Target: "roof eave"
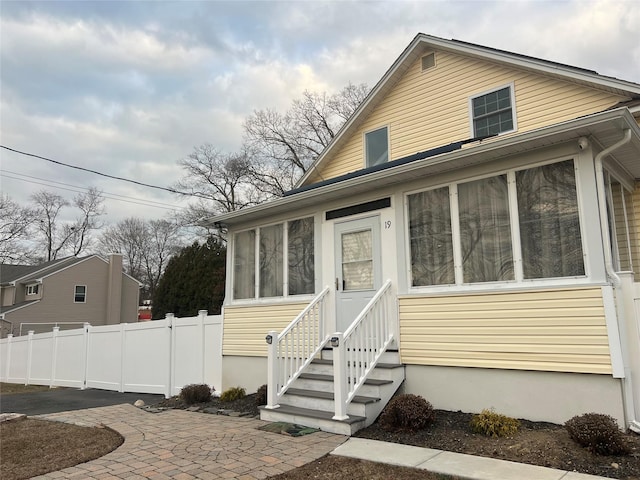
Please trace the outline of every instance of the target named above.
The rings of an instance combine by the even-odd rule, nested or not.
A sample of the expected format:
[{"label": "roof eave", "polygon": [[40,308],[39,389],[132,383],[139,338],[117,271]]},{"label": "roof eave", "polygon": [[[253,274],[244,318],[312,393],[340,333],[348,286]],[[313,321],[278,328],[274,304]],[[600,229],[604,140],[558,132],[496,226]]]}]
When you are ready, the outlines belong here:
[{"label": "roof eave", "polygon": [[361,176],[283,197],[278,198],[256,206],[219,215],[207,219],[202,223],[207,226],[232,225],[248,222],[261,217],[268,211],[277,213],[282,209],[293,204],[300,205],[313,204],[314,200],[320,197],[330,197],[337,193],[363,186],[368,183],[377,184],[384,178],[392,176],[396,177],[440,164],[458,159],[490,153],[508,147],[526,143],[538,139],[549,139],[549,143],[553,145],[553,137],[591,126],[595,126],[616,120],[620,120],[625,128],[630,128],[635,132],[636,138],[640,138],[640,128],[627,108],[623,107],[618,109],[606,111],[516,135],[499,138],[495,140],[465,149],[442,154]]}]

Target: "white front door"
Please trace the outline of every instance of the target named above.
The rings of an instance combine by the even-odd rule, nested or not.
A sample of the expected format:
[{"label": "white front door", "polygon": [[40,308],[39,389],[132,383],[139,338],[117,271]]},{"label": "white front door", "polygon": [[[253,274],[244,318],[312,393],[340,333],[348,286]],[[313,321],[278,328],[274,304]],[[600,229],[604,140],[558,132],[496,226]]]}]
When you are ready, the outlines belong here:
[{"label": "white front door", "polygon": [[336,325],[337,331],[343,332],[350,326],[374,295],[381,284],[380,252],[380,237],[379,216],[335,223],[335,246],[336,258],[335,262],[336,312]]}]

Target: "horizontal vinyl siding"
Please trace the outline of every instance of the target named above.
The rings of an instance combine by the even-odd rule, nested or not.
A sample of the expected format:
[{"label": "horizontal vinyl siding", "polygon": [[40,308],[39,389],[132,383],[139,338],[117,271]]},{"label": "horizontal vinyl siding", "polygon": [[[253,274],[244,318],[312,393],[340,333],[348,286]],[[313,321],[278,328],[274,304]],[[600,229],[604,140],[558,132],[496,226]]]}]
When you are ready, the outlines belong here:
[{"label": "horizontal vinyl siding", "polygon": [[630,229],[635,233],[631,235],[632,247],[632,259],[636,281],[640,283],[640,182],[636,182],[632,200],[632,211],[629,216],[631,221]]},{"label": "horizontal vinyl siding", "polygon": [[223,355],[258,356],[263,357],[267,356],[267,349],[265,337],[270,330],[282,331],[309,303],[293,303],[288,304],[251,306],[225,307],[223,322]]},{"label": "horizontal vinyl siding", "polygon": [[400,297],[400,341],[402,362],[406,364],[514,369],[605,374],[611,373],[611,364],[601,288],[464,295]]},{"label": "horizontal vinyl siding", "polygon": [[382,101],[351,138],[308,184],[321,178],[326,179],[364,168],[363,133],[387,124],[390,130],[390,159],[395,159],[471,137],[468,98],[513,82],[515,87],[517,121],[519,133],[603,110],[623,99],[617,96],[549,77],[459,55],[441,52],[437,52],[437,66],[422,73],[420,58],[410,67],[405,75]]}]

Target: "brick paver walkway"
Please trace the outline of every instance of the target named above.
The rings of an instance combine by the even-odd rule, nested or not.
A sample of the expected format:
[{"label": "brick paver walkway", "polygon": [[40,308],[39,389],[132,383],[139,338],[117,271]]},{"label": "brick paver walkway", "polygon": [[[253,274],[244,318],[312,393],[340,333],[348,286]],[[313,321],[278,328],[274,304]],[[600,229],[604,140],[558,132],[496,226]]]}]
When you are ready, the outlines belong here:
[{"label": "brick paver walkway", "polygon": [[75,478],[80,479],[151,479],[155,480],[172,479],[184,480],[191,479],[239,479],[244,480],[263,479],[303,465],[328,453],[345,441],[348,437],[321,432],[295,437],[261,431],[256,428],[267,423],[256,419],[232,417],[175,410],[152,414],[127,404],[31,417],[91,426],[103,424],[119,432],[125,439],[124,443],[116,450],[98,459],[36,478],[45,479]]}]

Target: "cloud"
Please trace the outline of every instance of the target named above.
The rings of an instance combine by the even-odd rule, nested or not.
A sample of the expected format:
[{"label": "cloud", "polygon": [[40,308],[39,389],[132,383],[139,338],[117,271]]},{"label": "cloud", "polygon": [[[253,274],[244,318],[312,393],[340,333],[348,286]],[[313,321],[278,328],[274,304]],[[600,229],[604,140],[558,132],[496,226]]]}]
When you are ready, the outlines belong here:
[{"label": "cloud", "polygon": [[[463,40],[587,68],[624,79],[640,81],[640,44],[637,40],[640,10],[634,1],[573,1],[561,2],[520,1],[516,2],[443,2],[439,1],[367,2],[176,2],[0,2],[0,52],[2,91],[0,110],[2,143],[70,163],[158,185],[170,185],[183,174],[175,161],[189,154],[195,146],[207,142],[231,152],[241,147],[243,122],[254,110],[270,108],[283,111],[305,90],[336,92],[349,82],[374,85],[418,32]],[[183,205],[184,201],[167,194],[101,178],[3,152],[1,168],[79,185],[95,185],[106,191]],[[133,213],[157,217],[164,212],[114,202],[107,205],[111,222]],[[2,178],[2,189],[22,201],[39,186]]]}]

